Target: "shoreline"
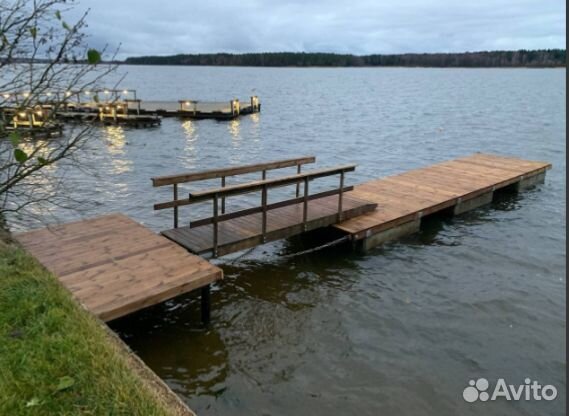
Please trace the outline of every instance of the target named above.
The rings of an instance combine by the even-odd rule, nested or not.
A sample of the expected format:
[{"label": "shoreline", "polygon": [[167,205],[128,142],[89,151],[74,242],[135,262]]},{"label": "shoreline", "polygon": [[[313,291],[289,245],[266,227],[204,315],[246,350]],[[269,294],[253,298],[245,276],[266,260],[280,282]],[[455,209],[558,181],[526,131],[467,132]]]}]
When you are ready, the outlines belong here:
[{"label": "shoreline", "polygon": [[238,68],[286,69],[309,69],[313,68],[318,69],[371,69],[369,68],[386,69],[390,68],[397,69],[482,69],[566,69],[567,67],[563,65],[555,66],[444,66],[404,66],[372,65],[346,66],[316,66],[318,65],[302,66],[295,65],[283,66],[253,65],[207,65],[185,64],[163,64],[115,62],[104,62],[108,64],[135,66],[151,66],[174,67],[208,67],[215,68],[219,67]]},{"label": "shoreline", "polygon": [[[0,241],[0,282],[2,303],[0,301],[0,370],[5,376],[0,385],[6,394],[6,400],[0,401],[0,414],[19,414],[31,406],[44,413],[70,413],[78,409],[95,414],[108,414],[126,411],[130,414],[190,416],[196,415],[175,392],[161,379],[104,323],[95,317],[77,302],[59,281],[22,248],[11,240],[10,233],[3,229]],[[10,308],[14,302],[24,306],[18,308]],[[61,388],[62,380],[67,380],[70,384]]]}]

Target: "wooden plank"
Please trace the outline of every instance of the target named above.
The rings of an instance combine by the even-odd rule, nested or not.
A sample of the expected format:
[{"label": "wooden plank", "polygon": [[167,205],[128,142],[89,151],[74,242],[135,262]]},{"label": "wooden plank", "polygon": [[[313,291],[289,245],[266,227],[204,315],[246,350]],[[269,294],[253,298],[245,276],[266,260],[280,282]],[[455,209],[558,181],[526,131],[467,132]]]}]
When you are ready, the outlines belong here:
[{"label": "wooden plank", "polygon": [[230,196],[260,191],[265,186],[273,187],[284,186],[300,183],[307,178],[311,180],[323,177],[330,176],[344,172],[350,172],[355,170],[356,165],[350,164],[328,168],[316,169],[293,175],[274,178],[227,186],[222,188],[215,188],[199,191],[189,193],[190,203],[194,203],[206,201],[216,195],[221,196]]},{"label": "wooden plank", "polygon": [[[218,221],[222,222],[224,221],[257,213],[261,213],[264,207],[260,207],[255,207],[223,214],[218,216]],[[313,194],[308,196],[308,200],[310,201],[328,196],[337,195],[342,192],[348,192],[354,190],[353,186],[342,187],[342,190],[336,189]],[[304,198],[302,197],[281,201],[275,203],[267,204],[266,209],[268,211],[287,206],[301,203]],[[190,228],[192,228],[213,223],[213,217],[210,217],[202,219],[191,221]]]},{"label": "wooden plank", "polygon": [[310,163],[314,163],[316,159],[313,155],[303,157],[281,160],[241,166],[215,169],[204,171],[181,174],[163,176],[151,178],[154,187],[169,185],[188,182],[219,178],[226,176],[232,176],[250,173],[284,168]]},{"label": "wooden plank", "polygon": [[144,296],[124,298],[118,299],[117,301],[94,308],[94,312],[104,320],[112,320],[149,306],[156,304],[207,285],[211,283],[211,273],[208,269],[197,273],[193,276],[192,280],[182,279],[181,280],[170,284],[162,285],[159,292],[153,296]]},{"label": "wooden plank", "polygon": [[489,161],[493,161],[503,166],[519,167],[522,169],[529,171],[538,169],[542,168],[549,169],[553,166],[549,162],[536,161],[524,160],[511,157],[495,155],[493,154],[476,153],[476,154],[460,159],[461,160],[482,161],[480,160]]}]

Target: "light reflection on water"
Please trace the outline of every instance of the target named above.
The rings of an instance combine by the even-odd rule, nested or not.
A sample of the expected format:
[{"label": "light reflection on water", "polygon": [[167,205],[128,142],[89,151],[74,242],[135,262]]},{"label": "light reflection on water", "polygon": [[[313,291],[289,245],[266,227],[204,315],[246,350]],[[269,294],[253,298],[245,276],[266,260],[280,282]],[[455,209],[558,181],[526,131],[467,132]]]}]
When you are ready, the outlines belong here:
[{"label": "light reflection on water", "polygon": [[[127,143],[125,132],[123,126],[104,126],[104,136],[107,146],[108,151],[111,156],[111,164],[112,162],[111,172],[116,175],[124,174],[131,171],[133,167],[133,162],[130,158],[126,157],[125,147]],[[129,185],[125,182],[116,182],[115,185],[121,189],[118,189],[122,192],[128,191]]]},{"label": "light reflection on water", "polygon": [[104,137],[108,145],[109,152],[113,155],[124,155],[124,147],[126,142],[126,138],[123,126],[104,126]]}]

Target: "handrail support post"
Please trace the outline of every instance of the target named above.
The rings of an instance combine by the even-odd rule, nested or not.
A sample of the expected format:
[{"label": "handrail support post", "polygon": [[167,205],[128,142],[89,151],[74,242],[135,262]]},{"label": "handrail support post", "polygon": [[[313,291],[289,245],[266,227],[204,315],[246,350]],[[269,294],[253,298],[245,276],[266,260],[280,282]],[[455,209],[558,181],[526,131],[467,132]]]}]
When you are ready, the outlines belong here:
[{"label": "handrail support post", "polygon": [[213,256],[216,257],[218,256],[218,225],[219,227],[218,220],[218,201],[219,195],[217,192],[214,196],[213,203]]},{"label": "handrail support post", "polygon": [[[221,203],[221,213],[224,214],[225,212],[225,196],[222,196]],[[223,176],[221,178],[221,187],[224,188],[226,184],[226,178],[227,177]]]},{"label": "handrail support post", "polygon": [[304,191],[303,212],[303,227],[304,231],[307,231],[308,210],[308,203],[309,183],[309,178],[305,176],[304,181]]},{"label": "handrail support post", "polygon": [[344,180],[345,172],[342,170],[340,173],[339,197],[338,202],[338,222],[341,222],[343,218],[343,213],[342,209],[343,203],[343,196]]},{"label": "handrail support post", "polygon": [[[300,181],[296,186],[296,197],[297,199],[300,195]],[[300,174],[301,172],[301,164],[298,164],[297,167],[297,174]]]},{"label": "handrail support post", "polygon": [[267,222],[267,217],[268,189],[267,185],[264,185],[262,191],[262,240],[264,244],[266,242]]},{"label": "handrail support post", "polygon": [[[176,204],[174,207],[174,228],[178,228],[178,207]],[[177,183],[176,183],[174,184],[173,185],[173,200],[176,201],[178,200],[178,190]]]}]

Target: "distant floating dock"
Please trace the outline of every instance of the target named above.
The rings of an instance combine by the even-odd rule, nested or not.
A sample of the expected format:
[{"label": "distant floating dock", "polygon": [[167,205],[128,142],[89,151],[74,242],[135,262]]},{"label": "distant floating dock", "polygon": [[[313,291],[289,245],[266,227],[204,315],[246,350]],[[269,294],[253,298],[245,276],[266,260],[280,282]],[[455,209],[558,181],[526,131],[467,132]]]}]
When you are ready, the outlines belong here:
[{"label": "distant floating dock", "polygon": [[213,102],[190,99],[182,99],[175,101],[158,101],[137,99],[136,90],[125,90],[105,89],[92,91],[67,91],[63,93],[46,93],[30,102],[30,93],[24,92],[0,93],[4,100],[0,108],[0,118],[9,129],[33,136],[61,134],[63,126],[60,122],[90,123],[100,122],[107,125],[119,125],[137,127],[155,127],[160,125],[162,117],[175,117],[183,119],[201,119],[232,120],[241,116],[261,112],[261,103],[256,95],[245,100],[233,99],[225,101]]},{"label": "distant floating dock", "polygon": [[155,114],[164,117],[176,117],[194,119],[213,119],[224,120],[233,119],[241,116],[260,112],[261,108],[261,104],[257,96],[253,96],[248,100],[240,100],[236,99],[225,102],[210,102],[191,100],[165,101],[127,100],[126,101],[130,113],[143,114]]},{"label": "distant floating dock", "polygon": [[[173,186],[173,199],[155,205],[154,209],[173,209],[174,228],[163,232],[166,237],[157,235],[123,215],[115,214],[15,235],[17,240],[61,281],[86,308],[106,322],[195,289],[200,289],[202,296],[202,319],[208,322],[210,309],[209,292],[210,284],[222,278],[222,270],[188,251],[219,256],[330,225],[343,233],[345,240],[367,249],[418,231],[423,218],[433,213],[442,212],[457,215],[490,203],[496,193],[505,190],[520,191],[543,182],[551,164],[486,154],[476,154],[354,186],[344,185],[345,174],[355,170],[355,164],[303,171],[302,166],[316,162],[313,156],[152,178],[154,186]],[[213,203],[213,215],[179,227],[179,209],[184,206],[208,201]],[[227,199],[254,192],[261,192],[260,206],[230,212],[226,211]],[[179,184],[212,179],[219,179],[222,186],[180,195]],[[309,193],[309,184],[317,178],[339,176],[339,186],[328,191]],[[287,200],[268,203],[269,189],[291,185],[296,188],[295,196]],[[226,178],[259,171],[260,179],[252,182],[228,185]],[[297,174],[267,178],[267,172],[287,167],[296,167]]]}]

